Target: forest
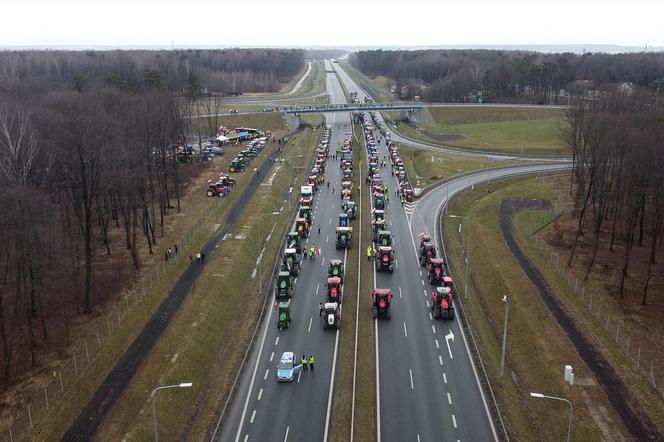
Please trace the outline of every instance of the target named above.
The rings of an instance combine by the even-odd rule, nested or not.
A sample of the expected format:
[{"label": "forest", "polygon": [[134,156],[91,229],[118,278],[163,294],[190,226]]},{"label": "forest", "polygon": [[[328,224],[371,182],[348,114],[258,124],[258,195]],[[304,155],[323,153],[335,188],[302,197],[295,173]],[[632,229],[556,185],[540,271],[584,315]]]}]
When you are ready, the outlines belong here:
[{"label": "forest", "polygon": [[[440,50],[394,51],[372,50],[353,53],[349,59],[351,65],[370,77],[385,76],[408,88],[403,98],[412,99],[414,95],[421,95],[423,100],[433,102],[464,102],[481,96],[484,102],[492,101],[557,104],[561,101],[560,91],[565,90],[574,94],[587,90],[611,91],[624,82],[632,83],[636,87],[659,93],[664,90],[664,53],[628,53],[620,54],[586,53],[582,55],[570,53],[542,53],[519,51],[479,50]],[[563,104],[568,104],[565,97]]]},{"label": "forest", "polygon": [[[636,276],[641,287],[641,303],[645,306],[648,301],[650,283],[664,236],[664,128],[662,122],[663,109],[655,96],[650,94],[629,96],[622,94],[615,94],[601,100],[580,101],[568,110],[569,127],[565,135],[573,153],[573,165],[570,191],[575,197],[575,217],[577,225],[567,264],[572,264],[581,237],[586,235],[593,240],[593,250],[587,265],[586,279],[593,268],[598,252],[603,248],[611,253],[622,254],[622,268],[609,270],[620,274],[619,297],[625,296],[627,277]],[[644,248],[649,251],[646,265],[638,264],[644,271],[644,275],[634,275],[634,247]]]},{"label": "forest", "polygon": [[[121,288],[118,281],[142,269],[141,259],[137,251],[139,244],[152,254],[164,233],[166,219],[181,210],[182,181],[191,174],[192,160],[179,158],[175,151],[193,136],[188,116],[189,105],[212,93],[274,91],[305,67],[303,50],[233,49],[227,50],[125,51],[90,52],[58,51],[0,52],[0,227],[0,385],[5,388],[26,371],[38,364],[42,349],[54,350],[70,344],[69,326],[78,318],[90,315]],[[114,275],[103,271],[95,258],[101,254],[115,255],[121,269]]]}]

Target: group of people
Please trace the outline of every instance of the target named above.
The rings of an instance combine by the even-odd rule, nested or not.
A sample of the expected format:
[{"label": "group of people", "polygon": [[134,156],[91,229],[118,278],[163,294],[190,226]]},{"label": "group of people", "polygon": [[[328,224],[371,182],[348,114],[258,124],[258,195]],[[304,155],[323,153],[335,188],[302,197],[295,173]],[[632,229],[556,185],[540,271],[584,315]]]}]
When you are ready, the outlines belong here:
[{"label": "group of people", "polygon": [[[313,245],[307,249],[308,248],[303,248],[303,255],[305,258],[308,257],[312,258],[316,256],[316,255],[320,253],[320,251],[315,244],[311,244]],[[319,228],[319,234],[320,232],[320,226]]]},{"label": "group of people", "polygon": [[307,371],[309,366],[312,371],[314,371],[314,366],[315,360],[313,355],[309,355],[309,359],[303,354],[301,358],[301,364],[303,368],[303,370]]}]

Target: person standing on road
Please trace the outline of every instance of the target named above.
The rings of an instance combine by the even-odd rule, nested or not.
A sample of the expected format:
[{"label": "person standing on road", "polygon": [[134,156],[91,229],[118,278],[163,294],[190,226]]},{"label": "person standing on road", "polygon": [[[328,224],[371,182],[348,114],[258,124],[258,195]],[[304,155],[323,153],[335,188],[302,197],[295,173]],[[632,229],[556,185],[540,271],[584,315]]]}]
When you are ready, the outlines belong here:
[{"label": "person standing on road", "polygon": [[367,248],[366,254],[367,254],[368,261],[371,261],[371,258],[373,254],[372,246],[370,244]]},{"label": "person standing on road", "polygon": [[303,367],[303,369],[305,372],[308,368],[307,367],[308,361],[305,355],[303,354],[301,358],[301,363]]},{"label": "person standing on road", "polygon": [[319,316],[323,317],[324,308],[324,304],[321,302],[319,305]]},{"label": "person standing on road", "polygon": [[314,372],[314,357],[315,356],[311,355],[309,357],[309,364],[312,372],[313,370]]},{"label": "person standing on road", "polygon": [[318,229],[316,230],[318,230],[318,234],[320,234],[321,229],[320,226],[321,225],[318,225]]}]

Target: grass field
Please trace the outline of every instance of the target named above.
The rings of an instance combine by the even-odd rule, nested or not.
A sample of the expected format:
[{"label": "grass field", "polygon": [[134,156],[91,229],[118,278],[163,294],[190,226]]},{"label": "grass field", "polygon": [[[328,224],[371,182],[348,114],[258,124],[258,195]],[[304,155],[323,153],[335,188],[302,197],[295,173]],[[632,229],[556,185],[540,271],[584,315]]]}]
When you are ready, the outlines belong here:
[{"label": "grass field", "polygon": [[[628,434],[616,412],[564,332],[543,304],[534,288],[513,257],[502,236],[498,222],[499,205],[503,198],[513,196],[557,200],[557,190],[566,186],[567,176],[537,178],[527,177],[504,182],[492,182],[490,194],[486,186],[479,186],[454,198],[449,209],[450,214],[469,216],[472,220],[471,275],[468,298],[463,303],[506,423],[510,438],[514,440],[565,440],[567,411],[564,405],[529,397],[530,390],[568,398],[574,403],[572,440],[619,440]],[[463,250],[467,226],[463,226],[459,236],[458,221],[443,217],[443,224],[450,261],[456,275],[464,275]],[[498,385],[503,318],[503,304],[500,300],[505,293],[510,297],[508,344],[504,388]],[[520,241],[526,241],[529,227],[534,224],[539,225],[552,216],[552,212],[529,210],[516,215],[515,220]],[[573,364],[577,382],[573,388],[564,383],[563,376],[564,364]],[[559,295],[559,282],[548,280],[554,291]],[[464,282],[462,278],[456,278],[462,288]]]},{"label": "grass field", "polygon": [[449,178],[453,176],[477,170],[491,168],[523,164],[524,160],[509,160],[499,161],[490,159],[485,157],[458,155],[420,149],[406,144],[401,144],[399,148],[403,160],[409,177],[414,187],[425,187],[438,181]]},{"label": "grass field", "polygon": [[345,62],[340,63],[342,69],[346,72],[355,83],[370,94],[377,102],[387,102],[393,100],[394,96],[389,91],[389,87],[391,83],[391,80],[383,76],[379,76],[373,79],[369,78]]},{"label": "grass field", "polygon": [[[568,154],[569,150],[565,144],[559,129],[565,124],[563,110],[558,109],[516,108],[491,108],[471,107],[437,108],[429,107],[428,111],[434,119],[435,124],[425,123],[420,124],[417,129],[403,123],[399,124],[398,131],[409,137],[435,144],[500,153],[505,153],[539,155]],[[390,113],[389,117],[393,120],[398,117],[396,113]],[[449,137],[459,135],[459,139]]]}]

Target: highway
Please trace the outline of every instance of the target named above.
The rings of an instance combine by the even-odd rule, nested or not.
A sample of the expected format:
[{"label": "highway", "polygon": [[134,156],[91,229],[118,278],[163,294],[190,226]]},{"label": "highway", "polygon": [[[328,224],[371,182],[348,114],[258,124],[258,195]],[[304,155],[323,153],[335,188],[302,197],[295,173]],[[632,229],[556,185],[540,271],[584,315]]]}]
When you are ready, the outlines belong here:
[{"label": "highway", "polygon": [[[327,265],[331,259],[346,259],[345,250],[335,250],[335,231],[340,211],[339,187],[333,196],[332,189],[324,185],[315,193],[313,222],[308,245],[315,244],[322,250],[321,256],[305,259],[301,272],[295,283],[291,309],[293,320],[289,329],[280,332],[277,328],[276,314],[271,308],[260,330],[257,342],[240,378],[237,394],[230,405],[214,439],[222,441],[302,441],[325,440],[329,426],[339,332],[332,330],[323,330],[322,321],[319,316],[319,303],[324,301],[326,290]],[[304,371],[292,382],[277,383],[276,378],[276,367],[284,351],[294,351],[298,358],[302,353],[315,355],[315,371]],[[326,123],[332,125],[330,148],[332,152],[350,129],[350,114],[328,114]],[[327,88],[333,103],[344,103],[345,99],[335,74],[326,74]],[[330,158],[326,166],[326,178],[333,183],[340,183],[341,177],[338,161]],[[271,268],[272,258],[263,263],[265,269]],[[295,184],[295,194],[299,195],[299,183]],[[347,287],[346,296],[353,292]],[[320,235],[316,229],[320,225]]]}]

